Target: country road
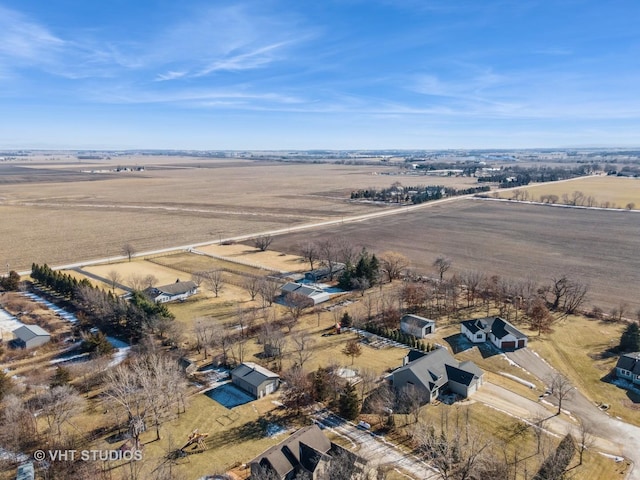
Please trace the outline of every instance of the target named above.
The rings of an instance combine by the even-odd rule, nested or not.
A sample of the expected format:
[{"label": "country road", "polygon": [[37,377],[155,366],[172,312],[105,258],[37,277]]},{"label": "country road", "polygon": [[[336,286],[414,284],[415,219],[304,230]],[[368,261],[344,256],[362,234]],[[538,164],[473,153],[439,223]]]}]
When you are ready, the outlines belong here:
[{"label": "country road", "polygon": [[[138,258],[147,256],[192,249],[209,245],[227,242],[241,242],[263,235],[277,236],[316,228],[364,221],[369,219],[407,213],[416,210],[470,198],[474,195],[472,194],[441,199],[416,205],[401,206],[397,208],[369,213],[310,223],[294,226],[232,237],[221,238],[217,241],[210,240],[203,242],[135,253],[132,257]],[[53,270],[65,270],[81,268],[86,266],[126,260],[129,256],[121,255],[81,261],[69,264],[52,266]],[[29,275],[31,271],[20,271],[19,275]]]}]

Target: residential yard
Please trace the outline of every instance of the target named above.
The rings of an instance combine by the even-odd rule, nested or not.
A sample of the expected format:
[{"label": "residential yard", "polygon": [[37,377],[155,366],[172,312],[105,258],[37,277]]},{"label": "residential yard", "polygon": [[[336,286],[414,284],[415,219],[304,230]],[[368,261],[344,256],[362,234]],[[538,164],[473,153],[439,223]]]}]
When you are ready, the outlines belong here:
[{"label": "residential yard", "polygon": [[[452,432],[458,431],[460,436],[472,439],[475,434],[480,445],[489,444],[489,448],[500,458],[506,457],[511,462],[519,462],[519,479],[525,478],[523,474],[527,472],[527,478],[531,478],[538,469],[544,457],[537,455],[537,439],[533,428],[508,415],[476,402],[472,400],[451,406],[443,404],[422,408],[421,419],[428,425],[434,425],[438,431],[444,428]],[[583,465],[578,465],[579,457],[577,453],[570,464],[570,472],[582,480],[597,480],[617,478],[620,474],[625,472],[626,467],[624,462],[619,464],[593,450],[589,450],[584,453]],[[551,435],[547,435],[542,438],[540,451],[546,456],[556,447],[560,439]]]},{"label": "residential yard", "polygon": [[624,325],[616,323],[604,322],[576,316],[572,316],[555,324],[552,333],[530,338],[529,348],[535,351],[549,363],[565,375],[592,401],[610,405],[608,412],[611,416],[618,417],[629,423],[640,425],[640,397],[603,380],[611,373],[619,356],[610,354],[608,350],[618,344]]}]

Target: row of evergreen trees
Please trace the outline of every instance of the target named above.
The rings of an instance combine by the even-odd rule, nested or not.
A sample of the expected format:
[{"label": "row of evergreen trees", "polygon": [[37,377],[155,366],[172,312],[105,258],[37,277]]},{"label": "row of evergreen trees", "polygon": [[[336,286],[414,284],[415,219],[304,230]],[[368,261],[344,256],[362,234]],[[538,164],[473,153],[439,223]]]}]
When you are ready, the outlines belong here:
[{"label": "row of evergreen trees", "polygon": [[371,323],[365,325],[364,330],[379,336],[404,344],[411,348],[419,350],[424,352],[428,352],[436,349],[438,346],[425,342],[410,334],[403,332],[398,329],[391,329]]},{"label": "row of evergreen trees", "polygon": [[86,279],[79,280],[72,276],[63,272],[51,269],[47,264],[41,266],[33,262],[32,266],[31,277],[40,284],[53,291],[69,299],[73,299],[79,286],[85,286],[92,287],[92,284]]}]

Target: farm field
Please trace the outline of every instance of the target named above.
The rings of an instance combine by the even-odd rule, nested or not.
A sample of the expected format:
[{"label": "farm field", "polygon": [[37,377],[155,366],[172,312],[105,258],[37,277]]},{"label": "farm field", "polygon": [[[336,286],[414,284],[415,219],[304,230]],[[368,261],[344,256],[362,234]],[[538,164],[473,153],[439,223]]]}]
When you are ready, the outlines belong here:
[{"label": "farm field", "polygon": [[[347,216],[391,207],[351,202],[348,197],[353,189],[390,186],[395,180],[407,185],[432,184],[462,187],[476,184],[474,178],[435,177],[396,175],[404,171],[396,167],[256,162],[247,160],[150,159],[121,157],[107,161],[88,163],[34,163],[1,165],[2,190],[0,197],[0,234],[3,240],[0,250],[0,262],[18,271],[27,270],[32,262],[56,265],[122,255],[122,245],[130,242],[139,252],[210,241]],[[100,169],[145,165],[143,172],[80,173],[83,170]]]},{"label": "farm field", "polygon": [[599,306],[607,311],[623,302],[628,303],[633,313],[640,307],[640,298],[634,293],[640,290],[640,217],[635,213],[557,208],[535,205],[465,199],[447,204],[433,206],[404,214],[300,232],[276,237],[271,248],[277,250],[296,253],[296,247],[304,240],[313,240],[341,236],[374,252],[390,250],[402,253],[410,259],[412,269],[419,273],[436,276],[432,264],[438,256],[447,255],[454,263],[448,275],[465,270],[477,270],[489,275],[498,275],[518,280],[532,279],[540,283],[549,281],[551,277],[563,274],[578,279],[591,285],[587,304]]},{"label": "farm field", "polygon": [[[557,195],[560,203],[564,203],[561,198],[566,194],[570,197],[576,191],[582,192],[585,197],[591,196],[595,201],[595,205],[599,206],[606,202],[618,208],[625,208],[629,204],[634,204],[635,209],[640,209],[640,179],[614,176],[594,176],[574,179],[569,181],[530,185],[519,190],[528,192],[530,201],[541,201],[540,197],[546,195]],[[513,198],[514,190],[496,193],[499,198]]]}]

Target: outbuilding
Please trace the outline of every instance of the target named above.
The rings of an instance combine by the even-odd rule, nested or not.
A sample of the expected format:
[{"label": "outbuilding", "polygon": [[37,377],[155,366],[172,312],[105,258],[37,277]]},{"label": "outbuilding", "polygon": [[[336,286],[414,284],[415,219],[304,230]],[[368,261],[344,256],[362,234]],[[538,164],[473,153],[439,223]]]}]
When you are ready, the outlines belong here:
[{"label": "outbuilding", "polygon": [[416,315],[408,314],[401,317],[400,327],[401,331],[419,338],[424,338],[435,331],[435,321]]},{"label": "outbuilding", "polygon": [[37,325],[23,325],[12,332],[16,338],[15,341],[18,346],[22,348],[32,348],[37,347],[49,342],[51,339],[51,335],[46,331]]},{"label": "outbuilding", "polygon": [[280,382],[280,377],[275,373],[261,366],[251,362],[244,362],[231,371],[231,379],[233,384],[257,398],[261,398],[276,391]]}]

